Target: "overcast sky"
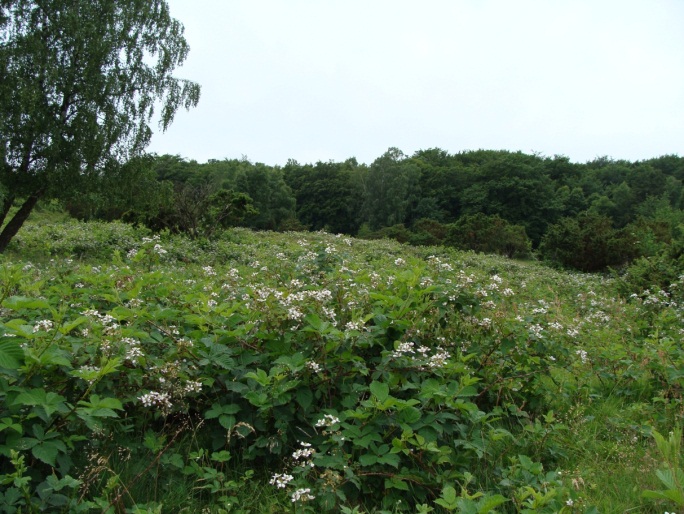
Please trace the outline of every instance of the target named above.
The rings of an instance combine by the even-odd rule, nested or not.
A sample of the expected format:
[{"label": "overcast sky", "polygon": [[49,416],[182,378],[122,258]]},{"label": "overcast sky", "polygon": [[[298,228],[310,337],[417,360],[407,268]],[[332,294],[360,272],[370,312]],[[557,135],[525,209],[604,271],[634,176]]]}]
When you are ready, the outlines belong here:
[{"label": "overcast sky", "polygon": [[183,22],[191,49],[186,64],[175,75],[201,83],[202,93],[198,108],[179,112],[168,132],[155,134],[148,151],[199,160],[247,157],[250,161],[284,165],[290,157],[302,163],[355,158],[368,164],[394,146],[409,155],[417,150],[438,147],[451,153],[482,148],[566,156],[579,163],[603,156],[634,161],[666,154],[684,155],[684,0],[169,0],[172,15]]}]

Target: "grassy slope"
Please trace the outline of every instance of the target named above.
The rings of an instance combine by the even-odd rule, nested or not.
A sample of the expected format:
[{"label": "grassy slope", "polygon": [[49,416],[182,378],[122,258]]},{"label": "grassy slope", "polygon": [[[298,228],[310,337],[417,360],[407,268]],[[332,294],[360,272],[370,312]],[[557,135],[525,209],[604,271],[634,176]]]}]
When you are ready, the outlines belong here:
[{"label": "grassy slope", "polygon": [[[640,496],[643,489],[658,489],[655,471],[661,463],[649,436],[649,425],[667,433],[681,414],[679,380],[675,375],[680,362],[677,349],[666,350],[671,341],[678,341],[678,307],[624,301],[614,296],[611,281],[600,277],[555,271],[538,264],[515,262],[495,257],[448,251],[440,248],[410,248],[390,242],[348,240],[325,234],[299,234],[255,233],[236,229],[218,242],[200,244],[177,238],[164,238],[162,245],[169,252],[156,262],[127,262],[127,274],[158,273],[169,281],[204,280],[203,267],[210,266],[223,278],[230,269],[240,270],[239,288],[268,284],[282,288],[294,274],[293,269],[308,251],[310,288],[339,285],[341,268],[350,269],[378,294],[389,295],[410,269],[430,279],[413,285],[417,288],[437,285],[470,293],[478,302],[478,309],[440,330],[415,322],[414,330],[434,331],[434,337],[452,337],[446,344],[452,354],[466,355],[469,344],[483,348],[483,341],[516,341],[518,353],[520,341],[543,362],[544,375],[530,377],[516,368],[520,361],[512,354],[501,353],[499,362],[479,356],[481,366],[492,365],[492,376],[482,370],[494,402],[534,413],[528,421],[518,418],[516,451],[555,465],[562,472],[565,485],[575,490],[582,506],[595,505],[600,512],[662,512]],[[124,264],[111,265],[113,249],[123,255],[139,243],[142,233],[124,225],[53,223],[45,216],[26,226],[4,259],[4,269],[33,263],[30,281],[21,281],[14,294],[39,297],[49,289],[52,278],[57,276],[67,284],[95,282],[98,272],[115,274]],[[268,493],[256,510],[285,508],[288,498]],[[481,481],[492,491],[502,478],[494,473]],[[527,401],[516,394],[534,381],[534,395]],[[263,484],[237,500],[245,506],[256,490],[265,491],[271,487]],[[186,499],[196,485],[174,483]],[[169,505],[183,500],[173,499],[170,487],[162,501]],[[339,319],[351,316],[350,312],[338,312]],[[366,306],[372,309],[372,293]],[[81,296],[82,309],[87,301]]]}]

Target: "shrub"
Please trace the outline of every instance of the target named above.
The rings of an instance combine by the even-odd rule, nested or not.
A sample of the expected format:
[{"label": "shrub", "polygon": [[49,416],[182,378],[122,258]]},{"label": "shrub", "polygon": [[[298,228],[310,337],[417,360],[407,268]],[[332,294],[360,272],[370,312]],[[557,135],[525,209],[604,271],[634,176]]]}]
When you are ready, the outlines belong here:
[{"label": "shrub", "polygon": [[531,252],[531,242],[527,235],[523,226],[511,224],[497,215],[486,215],[482,213],[464,216],[458,219],[455,223],[448,225],[448,233],[444,244],[463,250],[472,250],[478,252],[502,255],[508,257],[528,257]]},{"label": "shrub", "polygon": [[638,251],[635,238],[626,230],[614,230],[612,219],[592,212],[586,211],[575,218],[563,218],[557,223],[549,227],[540,244],[539,252],[543,259],[555,264],[587,272],[594,272],[603,270],[610,266],[618,266],[623,265],[635,257]]}]

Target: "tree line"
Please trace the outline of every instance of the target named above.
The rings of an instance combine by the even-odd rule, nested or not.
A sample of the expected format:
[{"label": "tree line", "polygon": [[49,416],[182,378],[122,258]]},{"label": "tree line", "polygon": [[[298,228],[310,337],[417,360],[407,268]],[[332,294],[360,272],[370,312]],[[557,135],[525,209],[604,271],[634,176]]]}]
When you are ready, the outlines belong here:
[{"label": "tree line", "polygon": [[389,237],[412,244],[440,244],[521,258],[534,252],[551,262],[585,271],[596,271],[625,264],[676,247],[682,239],[684,195],[684,158],[672,154],[636,162],[601,157],[582,164],[572,162],[566,157],[488,150],[466,151],[453,154],[438,148],[420,150],[409,156],[392,147],[369,165],[358,163],[356,159],[302,164],[290,159],[284,166],[271,166],[242,159],[211,160],[203,164],[171,155],[150,155],[131,160],[114,173],[103,175],[99,181],[87,181],[87,187],[65,204],[71,214],[82,219],[119,219],[200,237],[211,237],[218,227],[239,225],[258,230],[320,230],[369,238]]}]

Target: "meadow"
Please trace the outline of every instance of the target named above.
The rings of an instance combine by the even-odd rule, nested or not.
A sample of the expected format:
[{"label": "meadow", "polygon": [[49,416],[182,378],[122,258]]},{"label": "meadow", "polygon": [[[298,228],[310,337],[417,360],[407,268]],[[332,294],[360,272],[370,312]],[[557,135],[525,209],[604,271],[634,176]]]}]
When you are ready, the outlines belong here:
[{"label": "meadow", "polygon": [[83,223],[38,213],[17,235],[0,261],[0,507],[3,512],[237,513],[338,511],[344,513],[631,512],[656,513],[684,511],[684,474],[680,462],[684,353],[681,349],[684,276],[667,288],[619,294],[621,277],[563,272],[536,263],[436,247],[411,247],[384,240],[369,241],[324,233],[282,233],[229,229],[214,240],[196,240],[119,223]]}]

